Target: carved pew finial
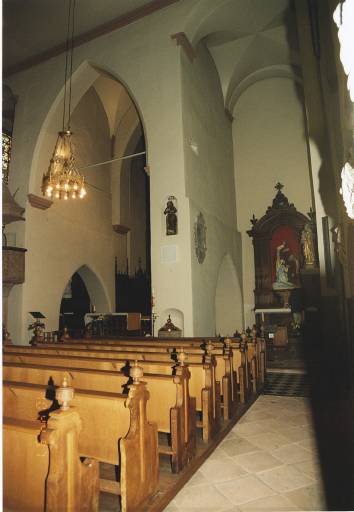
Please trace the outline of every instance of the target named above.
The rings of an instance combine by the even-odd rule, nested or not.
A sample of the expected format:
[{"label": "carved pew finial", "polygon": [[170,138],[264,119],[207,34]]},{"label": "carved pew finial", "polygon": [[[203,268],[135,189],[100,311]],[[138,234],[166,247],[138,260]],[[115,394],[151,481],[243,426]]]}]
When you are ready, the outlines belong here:
[{"label": "carved pew finial", "polygon": [[254,342],[258,341],[257,340],[257,329],[255,324],[254,323],[251,333],[253,341]]},{"label": "carved pew finial", "polygon": [[140,380],[143,376],[143,368],[138,365],[138,361],[136,359],[134,363],[130,370],[130,375],[133,379],[133,383],[135,384],[139,384],[140,382]]},{"label": "carved pew finial", "polygon": [[214,346],[210,340],[209,340],[206,346],[205,347],[205,354],[204,359],[205,363],[206,363],[210,364],[212,360],[212,353],[214,349]]},{"label": "carved pew finial", "polygon": [[71,405],[69,405],[72,400],[74,396],[74,391],[73,387],[69,386],[68,379],[65,375],[61,387],[58,388],[57,393],[57,397],[58,401],[61,405],[61,409],[65,411],[69,409]]},{"label": "carved pew finial", "polygon": [[179,361],[180,366],[184,366],[185,362],[188,358],[187,354],[184,352],[184,348],[182,347],[181,351],[178,353],[177,357],[178,363]]},{"label": "carved pew finial", "polygon": [[206,349],[208,355],[212,355],[211,354],[214,349],[214,346],[212,342],[211,341],[210,339],[207,344]]},{"label": "carved pew finial", "polygon": [[224,343],[225,343],[224,348],[224,352],[223,350],[224,357],[229,357],[231,353],[231,339],[229,338],[225,338]]}]

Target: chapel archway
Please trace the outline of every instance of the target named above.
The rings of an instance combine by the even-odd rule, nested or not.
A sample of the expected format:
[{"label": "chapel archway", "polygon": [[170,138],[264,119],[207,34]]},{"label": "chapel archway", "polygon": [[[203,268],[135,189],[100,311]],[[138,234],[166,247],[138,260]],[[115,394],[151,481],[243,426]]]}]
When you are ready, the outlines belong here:
[{"label": "chapel archway", "polygon": [[243,302],[241,289],[234,264],[230,255],[227,253],[224,257],[220,266],[218,276],[215,297],[215,309],[216,333],[222,336],[232,336],[236,330],[242,330],[243,324]]},{"label": "chapel archway", "polygon": [[83,265],[71,276],[66,285],[63,294],[60,307],[59,330],[62,331],[64,327],[68,328],[71,335],[75,337],[82,335],[88,320],[86,315],[91,312],[106,313],[109,309],[109,303],[105,289],[99,277],[87,265]]}]

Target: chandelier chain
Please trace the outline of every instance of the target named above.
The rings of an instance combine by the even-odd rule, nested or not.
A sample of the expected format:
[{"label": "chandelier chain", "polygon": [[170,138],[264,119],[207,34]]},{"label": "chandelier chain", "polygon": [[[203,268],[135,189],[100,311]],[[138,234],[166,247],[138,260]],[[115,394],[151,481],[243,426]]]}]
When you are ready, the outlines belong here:
[{"label": "chandelier chain", "polygon": [[85,180],[78,170],[76,164],[72,141],[72,133],[70,128],[72,101],[72,86],[73,58],[75,23],[75,14],[76,0],[69,0],[66,41],[65,69],[64,86],[63,117],[63,122],[62,131],[59,132],[53,155],[50,161],[48,171],[43,175],[42,184],[42,193],[51,199],[64,199],[64,201],[77,198],[82,199],[86,196]]},{"label": "chandelier chain", "polygon": [[70,59],[70,68],[69,89],[69,96],[68,117],[68,130],[70,130],[71,112],[72,87],[72,80],[73,60],[74,40],[75,18],[75,14],[76,0],[72,0],[72,23],[71,38]]},{"label": "chandelier chain", "polygon": [[66,130],[65,129],[66,113],[66,106],[67,88],[68,66],[69,47],[70,41],[70,28],[71,10],[72,0],[69,0],[68,12],[67,25],[66,46],[65,55],[65,63],[64,86],[64,93],[63,110],[63,114],[62,131]]}]

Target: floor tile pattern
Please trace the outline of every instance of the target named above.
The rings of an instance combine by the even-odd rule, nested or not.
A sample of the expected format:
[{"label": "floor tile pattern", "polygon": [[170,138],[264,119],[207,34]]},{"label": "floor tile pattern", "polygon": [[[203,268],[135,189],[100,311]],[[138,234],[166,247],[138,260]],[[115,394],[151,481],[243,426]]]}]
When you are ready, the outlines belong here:
[{"label": "floor tile pattern", "polygon": [[326,510],[326,506],[309,403],[306,397],[262,395],[242,418],[224,440],[167,507],[164,512],[212,512],[289,511]]},{"label": "floor tile pattern", "polygon": [[304,374],[284,373],[271,372],[267,373],[265,385],[263,393],[268,395],[285,396],[297,396],[304,397],[309,396],[309,388],[308,377]]}]

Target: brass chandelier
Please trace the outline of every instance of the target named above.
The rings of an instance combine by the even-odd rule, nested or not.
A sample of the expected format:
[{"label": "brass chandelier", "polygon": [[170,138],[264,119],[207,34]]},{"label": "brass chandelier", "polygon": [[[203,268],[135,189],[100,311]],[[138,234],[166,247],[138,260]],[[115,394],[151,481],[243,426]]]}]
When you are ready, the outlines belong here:
[{"label": "brass chandelier", "polygon": [[[64,91],[63,117],[62,129],[59,133],[51,161],[47,173],[43,175],[42,186],[43,195],[47,196],[50,199],[63,199],[65,200],[85,197],[86,193],[84,178],[77,170],[72,143],[72,133],[70,129],[71,109],[72,74],[73,60],[75,9],[76,0],[69,0],[69,7],[67,27]],[[69,82],[68,89],[66,83]]]}]

